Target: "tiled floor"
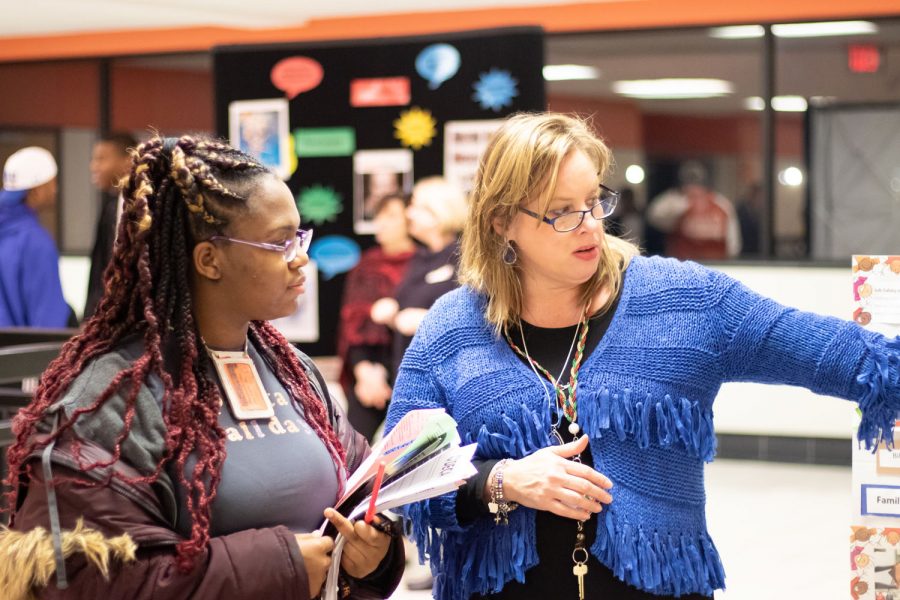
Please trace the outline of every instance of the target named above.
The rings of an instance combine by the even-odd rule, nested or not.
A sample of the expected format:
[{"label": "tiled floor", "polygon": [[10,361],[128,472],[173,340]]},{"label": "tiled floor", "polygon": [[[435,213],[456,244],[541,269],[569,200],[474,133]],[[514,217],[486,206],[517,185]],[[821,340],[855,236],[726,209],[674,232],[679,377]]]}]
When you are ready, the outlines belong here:
[{"label": "tiled floor", "polygon": [[[775,600],[800,598],[843,599],[849,596],[849,562],[848,553],[851,477],[850,468],[824,467],[743,461],[718,460],[707,467],[708,515],[709,527],[725,563],[728,590],[715,595],[718,600]],[[410,592],[401,584],[393,600],[426,600],[431,592]]]}]

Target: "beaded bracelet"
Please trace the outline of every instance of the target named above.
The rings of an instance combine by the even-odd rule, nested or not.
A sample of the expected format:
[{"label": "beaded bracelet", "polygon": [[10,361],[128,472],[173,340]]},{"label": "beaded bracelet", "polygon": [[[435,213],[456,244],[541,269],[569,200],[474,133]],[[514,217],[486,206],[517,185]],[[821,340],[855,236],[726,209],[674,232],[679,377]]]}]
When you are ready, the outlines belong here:
[{"label": "beaded bracelet", "polygon": [[510,459],[503,459],[496,464],[491,474],[491,484],[490,488],[491,496],[488,506],[489,511],[495,515],[495,524],[499,524],[508,525],[508,513],[518,508],[518,504],[514,502],[510,502],[505,498],[503,486],[503,471]]}]

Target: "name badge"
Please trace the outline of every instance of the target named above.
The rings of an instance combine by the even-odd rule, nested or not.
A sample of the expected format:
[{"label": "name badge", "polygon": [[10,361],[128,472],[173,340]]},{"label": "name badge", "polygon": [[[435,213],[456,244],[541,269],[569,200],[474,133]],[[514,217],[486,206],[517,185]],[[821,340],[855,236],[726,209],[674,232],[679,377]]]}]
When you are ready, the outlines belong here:
[{"label": "name badge", "polygon": [[222,352],[209,350],[209,352],[221,381],[224,392],[233,416],[239,420],[262,419],[268,419],[274,416],[274,408],[262,383],[254,363],[249,356],[241,352]]},{"label": "name badge", "polygon": [[429,272],[425,275],[424,279],[426,283],[431,284],[439,283],[449,281],[454,275],[454,265],[447,264]]}]

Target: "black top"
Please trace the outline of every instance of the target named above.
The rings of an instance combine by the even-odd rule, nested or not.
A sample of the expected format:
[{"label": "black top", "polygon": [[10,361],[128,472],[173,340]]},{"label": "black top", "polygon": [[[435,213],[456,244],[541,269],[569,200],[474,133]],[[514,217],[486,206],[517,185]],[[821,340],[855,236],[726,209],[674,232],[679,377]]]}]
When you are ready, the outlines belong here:
[{"label": "black top", "polygon": [[118,195],[110,194],[103,192],[99,217],[97,223],[94,244],[91,254],[91,264],[89,276],[87,297],[83,317],[84,321],[92,316],[104,291],[102,278],[104,270],[111,260],[117,227]]},{"label": "black top", "polygon": [[[429,309],[439,297],[459,286],[457,273],[459,258],[459,242],[456,240],[438,252],[433,252],[426,248],[420,248],[408,263],[407,270],[394,295],[400,310],[407,308],[420,308]],[[393,344],[393,375],[395,376],[406,349],[412,341],[412,337],[395,332]]]},{"label": "black top", "polygon": [[[474,595],[472,600],[544,600],[550,598],[578,598],[578,580],[572,573],[573,564],[572,556],[577,530],[577,521],[539,510],[536,514],[536,543],[539,561],[537,565],[526,572],[524,584],[511,580],[499,593],[486,596]],[[556,377],[560,373],[576,332],[577,325],[561,328],[540,328],[524,322],[522,328],[530,356]],[[584,580],[586,598],[614,598],[618,600],[657,600],[673,597],[656,595],[634,588],[618,579],[591,554]],[[475,461],[479,473],[458,491],[456,510],[458,521],[464,525],[489,514],[483,494],[484,486],[496,460]],[[608,311],[590,317],[583,361],[595,350],[609,327],[618,305],[618,296]],[[597,518],[592,517],[583,525],[588,548],[596,538]],[[564,442],[570,442],[575,438],[568,430],[568,421],[564,418],[557,429]],[[518,327],[509,332],[514,343],[524,350]],[[591,451],[584,451],[580,457],[583,464],[593,467]],[[571,360],[575,353],[573,349],[560,383],[569,381]],[[679,599],[698,600],[708,597],[700,595],[687,595]],[[615,487],[610,491],[615,502]],[[526,358],[516,355],[527,365]]]}]

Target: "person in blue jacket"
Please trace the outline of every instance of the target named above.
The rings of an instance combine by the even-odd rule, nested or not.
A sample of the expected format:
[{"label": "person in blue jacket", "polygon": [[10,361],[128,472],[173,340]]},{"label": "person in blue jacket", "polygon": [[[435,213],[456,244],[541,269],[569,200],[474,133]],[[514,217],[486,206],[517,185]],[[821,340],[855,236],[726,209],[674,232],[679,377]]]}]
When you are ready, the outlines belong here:
[{"label": "person in blue jacket", "polygon": [[436,600],[503,599],[710,599],[725,583],[723,566],[706,524],[704,466],[716,453],[712,403],[726,380],[796,385],[857,402],[862,416],[857,438],[869,447],[891,440],[900,401],[900,343],[843,320],[799,311],[765,298],[724,274],[692,262],[638,256],[636,247],[605,232],[603,219],[613,212],[619,195],[603,185],[611,160],[611,150],[579,119],[550,113],[513,115],[494,135],[480,162],[461,243],[460,287],[440,298],[424,318],[401,363],[387,417],[386,432],[412,409],[442,408],[455,418],[463,443],[477,442],[475,462],[479,472],[458,490],[405,508],[420,549],[431,558]]},{"label": "person in blue jacket", "polygon": [[62,328],[72,323],[72,313],[63,296],[59,272],[59,257],[54,241],[37,219],[40,213],[53,207],[56,201],[57,185],[56,180],[57,166],[51,152],[39,147],[26,147],[12,154],[5,163],[3,173],[3,188],[0,192],[0,295],[0,327],[29,327]]}]

